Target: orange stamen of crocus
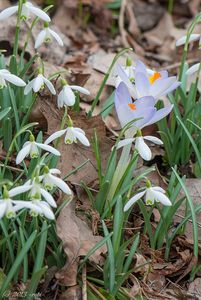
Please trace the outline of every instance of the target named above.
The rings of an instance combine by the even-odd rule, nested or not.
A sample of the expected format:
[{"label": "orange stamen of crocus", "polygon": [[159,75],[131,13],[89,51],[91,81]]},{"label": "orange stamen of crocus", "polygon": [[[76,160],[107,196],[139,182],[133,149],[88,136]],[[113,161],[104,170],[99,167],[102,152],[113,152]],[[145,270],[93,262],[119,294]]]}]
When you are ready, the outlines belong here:
[{"label": "orange stamen of crocus", "polygon": [[159,72],[155,72],[152,76],[149,77],[149,80],[152,85],[155,81],[156,80],[161,77],[161,74]]},{"label": "orange stamen of crocus", "polygon": [[132,103],[129,103],[128,106],[129,106],[131,110],[136,110],[136,105]]}]

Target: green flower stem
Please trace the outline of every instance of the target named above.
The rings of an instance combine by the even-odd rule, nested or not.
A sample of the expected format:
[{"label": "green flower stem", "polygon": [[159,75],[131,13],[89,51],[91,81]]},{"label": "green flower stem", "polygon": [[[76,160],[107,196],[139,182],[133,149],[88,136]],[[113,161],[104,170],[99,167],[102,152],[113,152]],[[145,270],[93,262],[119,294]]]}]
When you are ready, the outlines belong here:
[{"label": "green flower stem", "polygon": [[13,54],[17,57],[18,52],[19,38],[20,28],[21,20],[20,16],[21,17],[22,10],[23,0],[19,0],[18,10],[17,21],[15,36],[15,40],[14,45]]}]

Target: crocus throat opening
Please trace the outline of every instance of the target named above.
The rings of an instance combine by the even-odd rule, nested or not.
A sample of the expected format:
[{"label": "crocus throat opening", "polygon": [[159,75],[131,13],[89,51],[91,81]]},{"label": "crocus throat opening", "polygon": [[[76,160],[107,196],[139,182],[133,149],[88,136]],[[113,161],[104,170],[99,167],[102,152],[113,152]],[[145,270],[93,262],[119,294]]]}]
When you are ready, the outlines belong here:
[{"label": "crocus throat opening", "polygon": [[136,105],[132,103],[129,103],[128,106],[129,106],[131,110],[136,110]]},{"label": "crocus throat opening", "polygon": [[161,77],[161,74],[159,72],[155,72],[152,76],[149,77],[149,80],[152,85],[157,79]]}]

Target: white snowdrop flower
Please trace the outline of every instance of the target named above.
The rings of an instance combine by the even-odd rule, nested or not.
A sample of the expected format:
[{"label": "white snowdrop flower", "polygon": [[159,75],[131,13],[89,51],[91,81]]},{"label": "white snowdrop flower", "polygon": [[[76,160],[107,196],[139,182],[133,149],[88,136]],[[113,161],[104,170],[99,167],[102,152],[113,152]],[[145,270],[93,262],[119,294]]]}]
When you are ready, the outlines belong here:
[{"label": "white snowdrop flower", "polygon": [[30,81],[25,88],[24,93],[26,95],[32,90],[36,93],[43,89],[45,85],[54,96],[56,93],[56,91],[53,85],[48,79],[44,77],[41,70],[39,70],[39,72],[38,76]]},{"label": "white snowdrop flower", "polygon": [[16,212],[20,210],[21,209],[26,208],[26,201],[16,200],[12,200],[11,198],[22,193],[24,193],[31,189],[29,185],[25,186],[24,184],[23,186],[19,186],[8,191],[5,185],[3,188],[3,195],[1,199],[0,200],[0,219],[4,217],[5,215],[8,219],[9,218],[15,217]]},{"label": "white snowdrop flower", "polygon": [[55,218],[54,214],[50,206],[47,202],[40,200],[34,200],[30,203],[35,207],[30,207],[31,211],[31,215],[37,217],[38,214],[42,215],[40,216],[45,216],[47,218],[51,220],[54,220]]},{"label": "white snowdrop flower", "polygon": [[80,92],[84,94],[89,95],[90,93],[88,90],[82,87],[74,85],[68,85],[66,81],[67,80],[62,79],[61,81],[62,89],[59,94],[58,97],[57,102],[58,108],[62,108],[64,106],[73,106],[75,103],[76,98],[74,93],[73,90]]},{"label": "white snowdrop flower", "polygon": [[39,177],[35,177],[31,182],[30,180],[24,185],[30,186],[30,190],[29,195],[31,201],[36,201],[34,200],[41,201],[43,197],[47,203],[51,206],[55,208],[57,207],[57,205],[53,197],[49,192],[44,189],[40,181],[40,179]]},{"label": "white snowdrop flower", "polygon": [[170,200],[165,194],[165,190],[160,187],[152,187],[150,181],[147,181],[146,188],[144,191],[140,192],[135,195],[128,201],[124,207],[124,210],[125,212],[130,209],[130,207],[134,204],[140,199],[144,196],[146,205],[153,205],[155,201],[156,202],[159,202],[164,205],[167,206],[171,206],[172,204]]},{"label": "white snowdrop flower", "polygon": [[0,89],[1,89],[6,86],[7,86],[6,81],[7,81],[17,86],[23,87],[26,86],[26,83],[21,79],[17,76],[12,74],[7,70],[5,69],[1,69],[0,72]]},{"label": "white snowdrop flower", "polygon": [[[199,43],[200,45],[201,43],[201,39],[200,41],[201,37],[201,34],[191,34],[189,39],[189,43],[195,41],[200,40]],[[185,44],[187,39],[187,35],[184,36],[180,38],[176,41],[176,45],[177,47]]]},{"label": "white snowdrop flower", "polygon": [[69,195],[73,194],[72,193],[68,185],[60,178],[54,175],[59,175],[61,174],[60,170],[54,168],[50,169],[49,170],[48,166],[45,166],[44,169],[44,174],[39,178],[42,180],[44,187],[48,190],[52,190],[55,186],[59,188],[65,193]]},{"label": "white snowdrop flower", "polygon": [[19,164],[24,160],[25,156],[26,158],[29,154],[31,158],[37,158],[39,155],[39,149],[37,148],[40,148],[57,156],[59,156],[61,155],[59,151],[51,146],[50,146],[46,144],[35,142],[35,139],[33,135],[31,133],[29,141],[25,142],[25,143],[22,148],[19,152],[16,158],[16,164]]},{"label": "white snowdrop flower", "polygon": [[76,144],[78,139],[82,144],[86,146],[90,146],[90,145],[89,141],[85,135],[85,132],[81,129],[73,126],[72,120],[68,116],[68,126],[67,128],[56,132],[51,135],[45,142],[45,144],[49,144],[50,143],[54,140],[60,137],[65,134],[65,143],[68,144],[72,144],[74,141]]},{"label": "white snowdrop flower", "polygon": [[[30,16],[31,13],[43,20],[47,22],[50,22],[51,20],[49,16],[42,10],[34,6],[33,5],[32,3],[28,2],[25,0],[23,0],[22,10],[21,15],[21,20],[27,20]],[[18,6],[11,6],[11,7],[4,9],[0,14],[0,21],[4,20],[16,13],[18,12]]]},{"label": "white snowdrop flower", "polygon": [[145,142],[144,140],[150,141],[151,142],[155,144],[162,145],[163,143],[160,139],[154,136],[142,136],[141,130],[138,129],[137,134],[138,135],[134,138],[127,138],[123,140],[118,143],[117,148],[118,149],[134,142],[135,146],[135,147],[138,151],[140,156],[145,160],[147,161],[151,160],[152,156],[151,150]]},{"label": "white snowdrop flower", "polygon": [[192,75],[197,72],[198,72],[198,71],[200,67],[200,63],[198,63],[193,65],[186,71],[186,75],[189,75],[187,76]]},{"label": "white snowdrop flower", "polygon": [[60,46],[62,46],[64,45],[62,40],[58,34],[56,32],[49,28],[49,23],[45,21],[44,28],[38,35],[35,42],[35,47],[36,49],[40,47],[43,43],[47,43],[52,42],[52,38],[54,38]]}]

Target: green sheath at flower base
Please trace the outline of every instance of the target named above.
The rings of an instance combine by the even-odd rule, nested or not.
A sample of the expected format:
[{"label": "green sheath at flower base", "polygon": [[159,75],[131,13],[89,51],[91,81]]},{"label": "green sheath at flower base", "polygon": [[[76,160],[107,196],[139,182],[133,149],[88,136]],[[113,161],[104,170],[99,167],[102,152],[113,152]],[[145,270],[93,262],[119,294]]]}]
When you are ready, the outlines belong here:
[{"label": "green sheath at flower base", "polygon": [[128,67],[132,66],[132,60],[129,56],[126,60],[126,66]]},{"label": "green sheath at flower base", "polygon": [[4,184],[3,189],[3,199],[9,199],[9,193],[7,188]]}]

